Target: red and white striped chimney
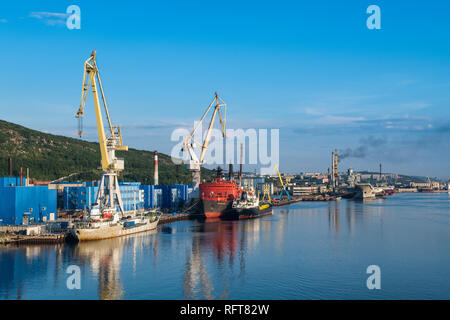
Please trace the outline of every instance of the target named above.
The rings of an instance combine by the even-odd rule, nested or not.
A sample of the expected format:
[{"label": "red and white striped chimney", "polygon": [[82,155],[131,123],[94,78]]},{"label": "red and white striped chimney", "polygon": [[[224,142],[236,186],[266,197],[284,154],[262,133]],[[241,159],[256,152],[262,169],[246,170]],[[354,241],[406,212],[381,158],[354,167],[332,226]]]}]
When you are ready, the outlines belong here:
[{"label": "red and white striped chimney", "polygon": [[158,153],[155,149],[154,156],[154,185],[158,185],[159,184],[158,177]]}]

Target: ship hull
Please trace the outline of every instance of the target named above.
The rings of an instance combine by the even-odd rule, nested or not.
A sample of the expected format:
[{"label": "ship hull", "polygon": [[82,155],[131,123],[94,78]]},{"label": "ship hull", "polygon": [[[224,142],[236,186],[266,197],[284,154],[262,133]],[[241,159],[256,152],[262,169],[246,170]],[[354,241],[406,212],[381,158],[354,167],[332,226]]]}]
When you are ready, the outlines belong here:
[{"label": "ship hull", "polygon": [[225,219],[230,220],[234,220],[251,219],[263,216],[273,214],[272,205],[262,205],[257,207],[247,208],[233,208],[227,211],[227,213],[222,217]]},{"label": "ship hull", "polygon": [[235,180],[225,180],[221,178],[217,178],[214,182],[207,183],[203,183],[199,185],[199,192],[201,203],[202,214],[207,218],[215,218],[222,217],[228,209],[230,209],[234,200],[240,197],[242,190],[236,184]]},{"label": "ship hull", "polygon": [[159,221],[159,217],[154,221],[149,221],[145,223],[137,224],[130,227],[126,227],[121,224],[113,224],[108,226],[96,228],[75,228],[71,230],[70,235],[73,240],[78,241],[90,241],[107,239],[119,237],[133,234],[152,230],[156,229]]},{"label": "ship hull", "polygon": [[216,218],[221,217],[230,209],[232,205],[232,201],[223,201],[207,200],[203,199],[202,202],[202,206],[203,214],[204,214],[206,218]]}]

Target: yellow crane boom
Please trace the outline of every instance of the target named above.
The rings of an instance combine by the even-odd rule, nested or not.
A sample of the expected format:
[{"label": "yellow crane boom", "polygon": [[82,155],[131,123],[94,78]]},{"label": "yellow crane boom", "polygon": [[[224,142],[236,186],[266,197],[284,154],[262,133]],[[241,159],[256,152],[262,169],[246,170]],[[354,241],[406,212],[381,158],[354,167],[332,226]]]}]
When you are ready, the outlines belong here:
[{"label": "yellow crane boom", "polygon": [[[83,81],[80,107],[77,112],[75,117],[79,119],[79,136],[81,137],[83,132],[82,119],[86,102],[90,87],[92,87],[96,117],[99,141],[101,156],[101,164],[103,170],[111,169],[115,169],[119,170],[123,169],[123,162],[121,163],[115,156],[114,151],[127,151],[128,147],[123,145],[120,126],[114,127],[111,121],[101,81],[99,70],[96,61],[96,51],[94,50],[89,58],[85,61],[84,66]],[[98,94],[97,81],[100,91],[110,133],[109,137],[106,136],[103,122],[102,113],[99,96]]]},{"label": "yellow crane boom", "polygon": [[[129,148],[123,145],[120,127],[114,127],[111,121],[102,85],[98,67],[96,61],[96,51],[94,50],[84,64],[83,81],[80,106],[75,117],[79,119],[79,132],[80,138],[83,132],[82,119],[89,90],[92,88],[97,125],[99,142],[101,157],[101,163],[102,173],[96,201],[90,211],[89,215],[96,218],[100,217],[103,212],[115,213],[117,204],[123,216],[124,209],[119,186],[118,173],[124,169],[124,160],[116,158],[115,151],[125,151]],[[99,96],[98,89],[99,87],[110,133],[109,137],[106,135],[102,116],[102,111]]]},{"label": "yellow crane boom", "polygon": [[287,185],[285,185],[282,179],[280,172],[278,168],[278,165],[275,165],[282,188],[279,196],[279,200],[281,201],[283,197],[283,194],[286,194],[289,202],[290,200],[290,194],[287,189]]},{"label": "yellow crane boom", "polygon": [[284,190],[284,184],[280,173],[278,167],[278,165],[275,165],[275,167],[277,171],[278,175],[281,185],[283,188]]}]

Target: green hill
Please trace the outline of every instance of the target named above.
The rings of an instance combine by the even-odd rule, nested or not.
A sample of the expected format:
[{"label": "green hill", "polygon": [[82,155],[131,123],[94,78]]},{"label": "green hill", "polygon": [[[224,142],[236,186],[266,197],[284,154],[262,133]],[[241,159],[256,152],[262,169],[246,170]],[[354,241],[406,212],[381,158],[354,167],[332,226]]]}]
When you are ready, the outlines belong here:
[{"label": "green hill", "polygon": [[[29,129],[19,125],[0,120],[0,176],[8,175],[8,158],[13,157],[13,174],[18,176],[21,166],[25,172],[28,167],[30,172],[30,178],[41,180],[54,180],[75,173],[81,173],[64,180],[80,180],[89,181],[99,179],[100,175],[100,153],[98,143],[88,142],[83,140],[45,133]],[[132,149],[126,152],[117,152],[117,156],[125,159],[125,168],[119,179],[125,181],[138,181],[144,184],[152,184],[154,171],[154,152]],[[184,165],[175,165],[168,155],[159,153],[159,184],[172,184],[179,183],[188,184],[192,182],[191,175]],[[202,168],[202,178],[209,179],[214,175],[213,171]]]}]

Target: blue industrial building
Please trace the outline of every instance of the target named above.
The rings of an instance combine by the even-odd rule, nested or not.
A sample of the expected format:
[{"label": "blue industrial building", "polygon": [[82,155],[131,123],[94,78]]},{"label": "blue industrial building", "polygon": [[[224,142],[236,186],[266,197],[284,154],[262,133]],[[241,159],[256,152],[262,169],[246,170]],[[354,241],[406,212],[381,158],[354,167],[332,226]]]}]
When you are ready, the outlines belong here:
[{"label": "blue industrial building", "polygon": [[141,210],[144,206],[144,192],[140,188],[141,182],[124,182],[120,184],[120,190],[124,208],[124,211]]},{"label": "blue industrial building", "polygon": [[57,191],[49,189],[45,186],[39,187],[13,186],[2,187],[0,189],[0,219],[2,224],[7,225],[26,225],[43,222],[56,219],[57,215]]},{"label": "blue industrial building", "polygon": [[[142,208],[148,209],[155,208],[160,208],[175,209],[187,202],[193,189],[191,185],[146,185],[142,185],[138,182],[122,182],[120,188],[125,212],[128,211],[138,210]],[[92,186],[95,184],[88,184],[91,186],[64,187],[63,196],[63,209],[70,210],[82,210],[91,208],[96,199],[98,191],[98,186]]]},{"label": "blue industrial building", "polygon": [[77,187],[65,187],[63,193],[63,209],[70,210],[75,210],[79,209],[80,210],[87,209],[91,208],[93,202],[95,202],[98,191],[98,187],[89,187],[83,186]]},{"label": "blue industrial building", "polygon": [[[37,186],[29,187],[25,186],[25,178],[22,182],[24,186],[20,186],[20,178],[12,177],[0,177],[0,225],[25,225],[53,220],[57,218],[57,189],[50,189],[46,186]],[[138,182],[120,182],[120,188],[125,212],[142,209],[160,208],[177,209],[188,201],[193,190],[192,185],[142,185]],[[70,186],[64,187],[62,194],[62,208],[68,210],[82,210],[91,208],[96,199],[98,191],[98,183],[91,183],[87,182],[82,186]]]},{"label": "blue industrial building", "polygon": [[144,207],[148,209],[160,207],[159,208],[175,209],[181,206],[188,201],[191,194],[193,190],[192,185],[186,185],[178,184],[176,185],[160,185],[156,186],[152,185],[141,185],[141,188],[144,192]]},{"label": "blue industrial building", "polygon": [[[99,187],[94,185],[96,183],[88,183],[85,186],[65,187],[63,193],[63,209],[68,210],[83,210],[91,208],[97,197]],[[123,201],[124,211],[129,211],[138,210],[144,207],[144,193],[140,188],[140,182],[121,182],[120,186],[122,201]],[[119,210],[118,206],[116,210]]]},{"label": "blue industrial building", "polygon": [[175,185],[163,185],[163,200],[162,207],[172,209],[182,206],[185,202],[189,200],[189,196],[192,191],[192,186],[186,185],[179,184]]},{"label": "blue industrial building", "polygon": [[163,191],[162,186],[148,185],[141,185],[140,187],[142,191],[143,189],[144,201],[144,208],[147,209],[162,207],[163,199]]},{"label": "blue industrial building", "polygon": [[[0,187],[15,186],[21,186],[20,179],[21,181],[21,178],[19,177],[0,177]],[[26,185],[26,178],[22,178],[22,187]]]},{"label": "blue industrial building", "polygon": [[247,188],[252,188],[255,190],[257,189],[257,185],[260,184],[264,184],[266,181],[265,177],[261,177],[255,176],[251,177],[247,176],[246,177],[242,177],[241,181],[242,185],[243,186]]}]

